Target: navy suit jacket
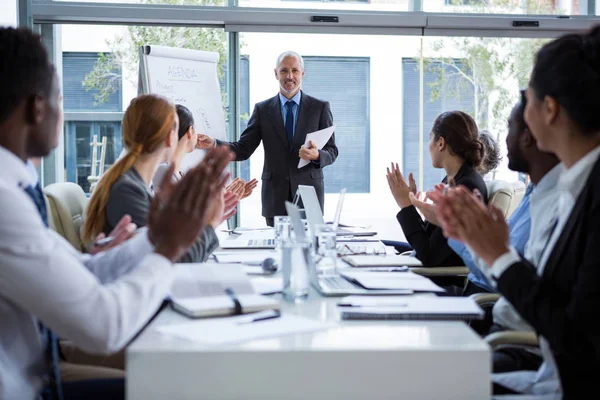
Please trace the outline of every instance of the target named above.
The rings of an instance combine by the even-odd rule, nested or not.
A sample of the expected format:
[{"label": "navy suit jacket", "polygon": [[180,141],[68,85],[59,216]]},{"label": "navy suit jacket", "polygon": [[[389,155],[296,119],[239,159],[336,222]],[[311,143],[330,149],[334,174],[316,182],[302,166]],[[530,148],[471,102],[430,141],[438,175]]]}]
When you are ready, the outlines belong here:
[{"label": "navy suit jacket", "polygon": [[265,153],[265,157],[262,175],[262,216],[267,217],[273,217],[277,215],[286,215],[285,202],[296,193],[298,185],[309,185],[315,188],[323,212],[324,209],[324,189],[323,168],[331,164],[336,160],[338,153],[334,134],[327,143],[319,152],[320,158],[319,162],[312,162],[303,168],[298,169],[300,147],[304,144],[307,134],[333,125],[333,119],[328,102],[319,100],[302,92],[295,133],[291,144],[288,140],[285,131],[281,109],[279,94],[261,103],[257,103],[246,128],[237,142],[225,142],[217,141],[217,144],[227,144],[236,155],[236,161],[243,161],[250,157],[262,141]]}]

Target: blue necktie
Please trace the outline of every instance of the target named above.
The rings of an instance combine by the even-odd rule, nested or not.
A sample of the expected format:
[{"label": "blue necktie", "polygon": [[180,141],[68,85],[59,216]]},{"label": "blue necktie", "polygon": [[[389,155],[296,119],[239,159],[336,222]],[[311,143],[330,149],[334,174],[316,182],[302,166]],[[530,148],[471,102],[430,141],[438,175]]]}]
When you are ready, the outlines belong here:
[{"label": "blue necktie", "polygon": [[[58,341],[56,335],[49,329],[40,322],[40,334],[45,340],[47,345],[46,352],[46,358],[48,363],[49,373],[49,388],[42,393],[44,399],[62,400],[62,390],[60,382],[60,377],[58,365],[59,357]],[[24,188],[25,192],[32,198],[46,227],[48,227],[48,222],[47,211],[45,202],[40,184],[38,182],[35,187],[31,186]]]},{"label": "blue necktie", "polygon": [[291,146],[293,138],[294,120],[293,109],[293,105],[294,105],[293,101],[287,101],[285,105],[287,110],[286,115],[285,130],[289,145]]}]

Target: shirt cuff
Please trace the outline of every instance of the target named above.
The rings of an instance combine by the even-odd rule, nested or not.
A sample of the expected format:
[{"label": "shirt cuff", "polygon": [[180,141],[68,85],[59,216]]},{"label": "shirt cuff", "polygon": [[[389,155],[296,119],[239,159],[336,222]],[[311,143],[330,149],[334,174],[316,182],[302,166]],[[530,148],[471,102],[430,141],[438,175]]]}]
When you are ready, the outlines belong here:
[{"label": "shirt cuff", "polygon": [[139,228],[139,231],[137,235],[142,237],[140,240],[140,248],[137,250],[144,253],[153,253],[155,249],[155,248],[151,241],[150,242],[149,233],[149,229],[146,227],[141,227],[143,228]]},{"label": "shirt cuff", "polygon": [[496,260],[488,271],[487,275],[495,281],[497,281],[504,272],[512,265],[516,263],[522,261],[517,251],[511,245],[509,252],[507,252],[498,258]]}]

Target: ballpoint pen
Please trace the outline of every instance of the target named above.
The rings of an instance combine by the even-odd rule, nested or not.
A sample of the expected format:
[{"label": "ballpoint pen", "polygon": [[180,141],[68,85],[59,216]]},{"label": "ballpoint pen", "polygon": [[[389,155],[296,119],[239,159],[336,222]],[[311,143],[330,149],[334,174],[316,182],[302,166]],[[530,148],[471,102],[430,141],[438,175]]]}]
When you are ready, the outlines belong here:
[{"label": "ballpoint pen", "polygon": [[239,325],[245,324],[262,321],[277,318],[279,318],[281,315],[280,311],[276,310],[267,310],[269,311],[259,312],[244,318],[241,318],[235,323]]},{"label": "ballpoint pen", "polygon": [[382,268],[373,268],[367,269],[364,271],[373,272],[408,272],[409,268],[405,266],[400,266],[402,267]]}]

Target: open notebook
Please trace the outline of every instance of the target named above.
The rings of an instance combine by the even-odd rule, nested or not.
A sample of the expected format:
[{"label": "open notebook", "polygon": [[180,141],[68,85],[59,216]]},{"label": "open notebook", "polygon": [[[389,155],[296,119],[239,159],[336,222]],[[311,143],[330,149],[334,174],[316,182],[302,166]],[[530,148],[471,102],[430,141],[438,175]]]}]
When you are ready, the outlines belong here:
[{"label": "open notebook", "polygon": [[234,315],[255,312],[270,309],[279,310],[279,302],[271,298],[256,293],[250,280],[244,271],[242,266],[238,264],[190,264],[176,264],[176,278],[171,291],[172,308],[177,311],[192,318]]}]

